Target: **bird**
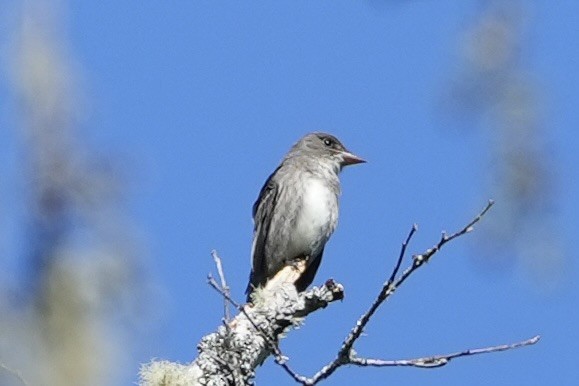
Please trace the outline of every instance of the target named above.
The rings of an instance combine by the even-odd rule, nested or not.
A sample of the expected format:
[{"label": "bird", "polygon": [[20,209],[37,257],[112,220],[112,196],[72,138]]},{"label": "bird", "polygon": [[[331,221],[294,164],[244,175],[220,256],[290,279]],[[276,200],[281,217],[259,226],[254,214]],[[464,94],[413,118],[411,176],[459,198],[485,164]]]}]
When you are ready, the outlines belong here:
[{"label": "bird", "polygon": [[333,135],[315,131],[306,135],[293,145],[280,164],[266,180],[252,209],[254,231],[251,255],[251,268],[249,282],[246,291],[248,303],[252,301],[252,294],[256,288],[262,287],[282,269],[299,261],[305,261],[305,269],[294,284],[298,293],[304,291],[311,284],[320,265],[325,245],[337,226],[339,209],[338,200],[341,192],[339,174],[344,166],[365,163],[365,160],[347,150],[341,142]]}]

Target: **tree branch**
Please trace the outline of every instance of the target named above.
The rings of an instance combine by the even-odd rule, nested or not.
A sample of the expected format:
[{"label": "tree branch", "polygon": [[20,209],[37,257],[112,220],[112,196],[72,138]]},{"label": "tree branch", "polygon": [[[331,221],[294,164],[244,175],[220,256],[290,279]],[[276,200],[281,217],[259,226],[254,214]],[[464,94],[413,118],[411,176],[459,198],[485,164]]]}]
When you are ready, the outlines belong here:
[{"label": "tree branch", "polygon": [[307,315],[325,307],[330,303],[343,298],[343,286],[330,280],[320,288],[315,287],[303,293],[297,293],[293,284],[281,282],[277,288],[270,288],[262,295],[258,289],[256,304],[241,305],[233,300],[211,275],[207,281],[215,289],[231,304],[239,310],[239,314],[231,320],[218,327],[217,331],[204,337],[198,345],[199,356],[189,366],[163,361],[158,362],[154,361],[141,367],[140,382],[142,386],[165,385],[192,385],[211,384],[234,385],[253,385],[254,370],[272,353],[275,359],[290,375],[295,374],[287,365],[287,360],[280,351],[278,345],[279,341],[291,327],[299,326]]},{"label": "tree branch", "polygon": [[532,338],[511,344],[507,344],[467,350],[453,353],[413,359],[401,360],[387,360],[364,358],[354,356],[350,358],[350,363],[355,365],[362,366],[387,367],[398,366],[406,366],[424,368],[432,368],[441,367],[448,364],[452,359],[461,357],[478,355],[508,350],[536,344],[540,340],[540,336],[538,335]]},{"label": "tree branch", "polygon": [[254,292],[252,304],[240,305],[231,298],[224,276],[221,261],[215,252],[212,253],[221,281],[221,287],[210,274],[207,282],[221,294],[225,302],[233,305],[240,312],[233,320],[227,320],[213,333],[204,337],[198,346],[199,357],[188,366],[166,362],[153,362],[141,368],[141,386],[165,385],[181,385],[221,384],[226,385],[253,385],[254,371],[269,355],[273,355],[276,363],[300,385],[314,385],[330,376],[340,367],[346,364],[381,367],[392,366],[408,366],[424,368],[442,367],[455,358],[509,350],[534,344],[539,341],[539,336],[517,343],[467,350],[449,354],[403,360],[386,360],[358,357],[352,348],[377,310],[415,271],[426,263],[447,243],[471,231],[494,204],[490,200],[483,210],[463,228],[448,236],[444,231],[439,241],[432,247],[420,254],[413,256],[411,265],[399,274],[409,244],[418,227],[413,225],[401,247],[397,261],[388,279],[384,284],[373,303],[357,322],[343,342],[335,358],[310,378],[301,375],[289,367],[287,359],[279,349],[279,341],[291,327],[300,325],[307,315],[326,306],[330,303],[343,298],[343,286],[329,279],[321,288],[314,287],[306,292],[298,294],[293,283],[302,272],[299,267],[288,266],[278,273],[265,287]]},{"label": "tree branch", "polygon": [[[224,294],[230,295],[230,288],[228,287],[222,265],[221,259],[218,255],[216,250],[211,250],[211,254],[215,263],[221,283],[221,287],[223,290]],[[228,299],[224,297],[224,315],[225,321],[229,321],[230,318],[229,305]]]}]

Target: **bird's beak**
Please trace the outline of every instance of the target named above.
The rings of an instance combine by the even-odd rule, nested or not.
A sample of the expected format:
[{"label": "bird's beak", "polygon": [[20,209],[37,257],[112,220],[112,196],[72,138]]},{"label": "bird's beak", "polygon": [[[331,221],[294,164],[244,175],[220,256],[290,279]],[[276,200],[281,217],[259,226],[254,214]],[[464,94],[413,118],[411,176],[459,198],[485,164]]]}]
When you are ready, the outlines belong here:
[{"label": "bird's beak", "polygon": [[365,163],[367,162],[363,159],[354,154],[347,151],[343,151],[341,155],[343,160],[342,163],[343,166],[352,165],[361,163]]}]

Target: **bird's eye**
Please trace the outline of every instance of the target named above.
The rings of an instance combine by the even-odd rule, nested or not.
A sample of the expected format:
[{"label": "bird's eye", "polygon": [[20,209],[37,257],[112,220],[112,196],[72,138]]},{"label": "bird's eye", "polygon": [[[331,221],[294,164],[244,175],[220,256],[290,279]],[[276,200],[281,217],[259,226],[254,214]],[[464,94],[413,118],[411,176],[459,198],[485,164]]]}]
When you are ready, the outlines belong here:
[{"label": "bird's eye", "polygon": [[329,147],[333,145],[333,141],[331,139],[327,138],[323,140],[324,144]]}]

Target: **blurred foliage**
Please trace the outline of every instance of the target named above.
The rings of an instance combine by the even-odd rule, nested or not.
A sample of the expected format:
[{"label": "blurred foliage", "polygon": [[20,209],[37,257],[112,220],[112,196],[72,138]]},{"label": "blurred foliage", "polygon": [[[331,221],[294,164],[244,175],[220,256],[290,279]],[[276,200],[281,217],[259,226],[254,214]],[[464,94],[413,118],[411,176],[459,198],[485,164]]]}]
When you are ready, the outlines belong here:
[{"label": "blurred foliage", "polygon": [[487,232],[478,233],[480,256],[484,257],[484,262],[501,267],[514,264],[524,269],[544,291],[558,288],[563,277],[565,261],[560,238],[556,231],[556,189],[558,181],[554,172],[554,164],[548,144],[549,138],[537,82],[525,66],[528,30],[532,27],[532,20],[524,2],[518,1],[508,2],[489,0],[480,2],[480,9],[473,22],[468,25],[461,42],[462,63],[460,72],[452,88],[451,100],[456,112],[470,119],[468,127],[473,129],[472,118],[478,118],[485,135],[488,139],[489,187],[482,190],[490,193],[498,204],[494,215],[489,218],[491,225]]},{"label": "blurred foliage", "polygon": [[17,3],[10,21],[14,23],[8,49],[11,62],[5,72],[20,110],[20,122],[13,129],[19,145],[18,174],[22,183],[11,181],[12,186],[24,186],[25,192],[18,197],[25,202],[24,249],[20,260],[22,277],[0,287],[0,361],[4,369],[0,373],[0,385],[22,384],[22,380],[8,369],[17,369],[22,378],[30,385],[104,385],[118,380],[123,371],[122,361],[129,353],[126,344],[119,344],[130,337],[118,325],[119,318],[134,322],[138,316],[132,313],[138,295],[141,269],[131,231],[120,207],[122,187],[112,165],[106,159],[106,155],[98,155],[84,143],[81,129],[84,117],[83,98],[79,86],[79,72],[65,44],[66,40],[60,2],[47,0]]}]

